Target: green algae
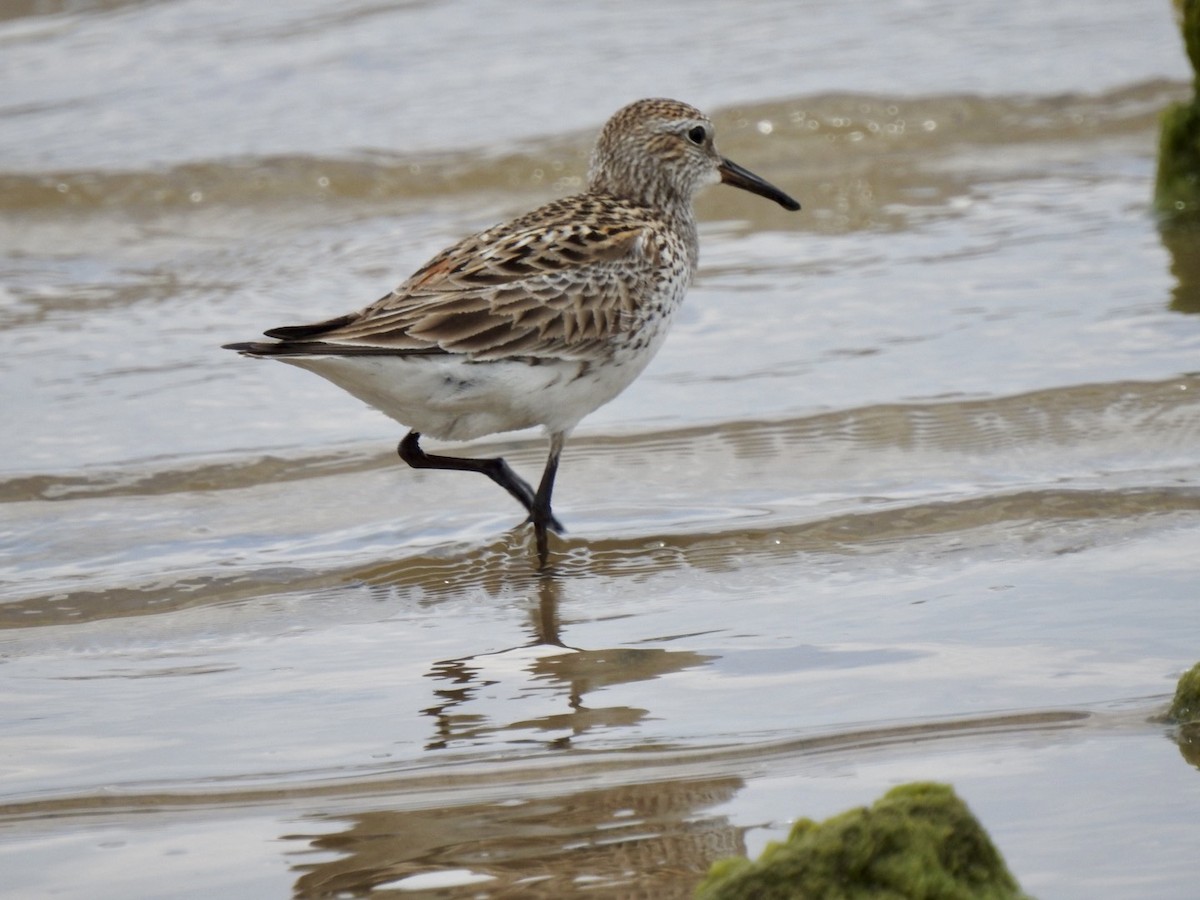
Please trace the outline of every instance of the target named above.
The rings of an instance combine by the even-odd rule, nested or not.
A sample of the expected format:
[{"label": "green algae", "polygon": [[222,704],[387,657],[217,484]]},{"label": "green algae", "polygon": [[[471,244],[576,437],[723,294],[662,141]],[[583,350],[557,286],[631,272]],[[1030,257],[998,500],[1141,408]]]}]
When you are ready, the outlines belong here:
[{"label": "green algae", "polygon": [[856,808],[819,823],[805,818],[795,823],[786,842],[770,844],[756,862],[741,858],[716,861],[696,893],[697,900],[911,900],[1027,900],[986,832],[949,785],[917,782],[893,788],[871,807]]},{"label": "green algae", "polygon": [[1185,47],[1193,69],[1193,96],[1188,102],[1172,105],[1164,111],[1161,122],[1159,161],[1155,189],[1155,206],[1164,219],[1173,222],[1200,222],[1200,0],[1183,0],[1178,5]]},{"label": "green algae", "polygon": [[1181,725],[1195,724],[1200,723],[1200,663],[1197,663],[1179,679],[1175,695],[1168,714],[1170,720]]},{"label": "green algae", "polygon": [[1157,172],[1154,193],[1154,205],[1159,215],[1160,234],[1172,260],[1172,270],[1177,282],[1172,291],[1171,310],[1185,313],[1200,313],[1200,0],[1176,0],[1175,6],[1187,53],[1193,69],[1193,92],[1190,101],[1171,105],[1162,113]]},{"label": "green algae", "polygon": [[1165,718],[1179,726],[1174,736],[1182,756],[1191,765],[1200,768],[1200,663],[1198,663],[1180,677],[1172,703]]}]

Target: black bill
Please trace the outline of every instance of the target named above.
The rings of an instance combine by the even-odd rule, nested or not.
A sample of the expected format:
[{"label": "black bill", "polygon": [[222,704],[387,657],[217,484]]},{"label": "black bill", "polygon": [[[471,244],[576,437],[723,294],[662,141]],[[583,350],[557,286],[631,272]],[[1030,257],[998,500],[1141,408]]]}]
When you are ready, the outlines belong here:
[{"label": "black bill", "polygon": [[786,209],[795,211],[801,208],[800,204],[788,195],[755,174],[733,162],[723,158],[719,170],[722,183],[742,189],[774,201]]}]

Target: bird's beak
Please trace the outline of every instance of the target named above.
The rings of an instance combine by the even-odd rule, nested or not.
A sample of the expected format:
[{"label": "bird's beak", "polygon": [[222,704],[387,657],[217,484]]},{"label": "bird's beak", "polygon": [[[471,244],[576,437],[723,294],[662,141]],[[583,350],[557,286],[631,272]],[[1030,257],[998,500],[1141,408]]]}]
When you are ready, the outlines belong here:
[{"label": "bird's beak", "polygon": [[723,158],[718,169],[722,183],[742,189],[774,201],[786,209],[794,211],[801,208],[799,203],[788,195],[755,174],[728,159]]}]

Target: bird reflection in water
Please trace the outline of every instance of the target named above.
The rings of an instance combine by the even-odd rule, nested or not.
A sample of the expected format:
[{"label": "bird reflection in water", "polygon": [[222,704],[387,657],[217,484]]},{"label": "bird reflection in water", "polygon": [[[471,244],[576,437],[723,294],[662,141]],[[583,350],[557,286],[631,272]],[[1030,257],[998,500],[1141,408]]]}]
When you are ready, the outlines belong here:
[{"label": "bird reflection in water", "polygon": [[[439,683],[434,691],[437,701],[423,712],[435,721],[435,735],[425,749],[436,750],[487,743],[506,732],[512,741],[544,743],[547,748],[566,748],[587,732],[634,727],[650,713],[647,709],[625,705],[589,706],[584,698],[604,688],[649,680],[704,664],[713,658],[696,652],[658,648],[622,647],[592,650],[567,645],[562,639],[559,616],[560,581],[553,573],[542,573],[537,579],[537,606],[530,611],[530,640],[520,646],[436,662],[427,676]],[[501,723],[494,719],[510,706],[523,713],[517,718]],[[540,708],[529,716],[531,703]],[[475,711],[475,707],[485,707],[489,712]]]},{"label": "bird reflection in water", "polygon": [[[554,898],[573,895],[583,882],[598,896],[635,889],[639,896],[684,897],[716,858],[745,854],[744,830],[716,811],[743,789],[744,781],[724,767],[682,765],[688,754],[657,747],[662,752],[629,757],[625,752],[528,756],[511,768],[502,759],[460,760],[447,771],[424,770],[413,778],[382,784],[356,809],[347,801],[309,813],[310,820],[337,824],[334,833],[287,836],[305,846],[296,856],[296,898],[355,896],[388,889],[415,891],[423,879],[476,879],[421,896],[466,896],[476,890],[487,896]],[[540,743],[547,749],[571,749],[583,735],[605,735],[588,749],[647,749],[617,731],[634,728],[652,712],[641,707],[588,705],[605,688],[646,681],[706,663],[713,658],[696,652],[634,647],[588,650],[565,643],[558,612],[562,578],[545,572],[527,584],[535,598],[526,627],[530,639],[515,647],[435,662],[428,673],[437,701],[424,711],[436,724],[426,750],[465,749],[503,742]],[[337,854],[315,863],[313,851]]]}]

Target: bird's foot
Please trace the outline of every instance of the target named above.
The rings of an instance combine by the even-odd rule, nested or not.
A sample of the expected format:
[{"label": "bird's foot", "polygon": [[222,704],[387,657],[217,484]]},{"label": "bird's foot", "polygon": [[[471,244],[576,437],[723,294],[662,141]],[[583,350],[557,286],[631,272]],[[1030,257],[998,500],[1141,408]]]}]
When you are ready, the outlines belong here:
[{"label": "bird's foot", "polygon": [[565,533],[566,529],[553,514],[548,511],[540,515],[537,511],[533,511],[527,516],[522,525],[534,524],[535,530],[539,529],[544,530],[548,529],[556,534],[561,536]]},{"label": "bird's foot", "polygon": [[548,530],[560,535],[566,530],[549,509],[541,510],[535,507],[526,520],[526,524],[532,523],[534,528],[539,570],[545,570],[549,555]]}]

